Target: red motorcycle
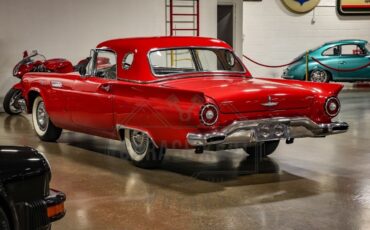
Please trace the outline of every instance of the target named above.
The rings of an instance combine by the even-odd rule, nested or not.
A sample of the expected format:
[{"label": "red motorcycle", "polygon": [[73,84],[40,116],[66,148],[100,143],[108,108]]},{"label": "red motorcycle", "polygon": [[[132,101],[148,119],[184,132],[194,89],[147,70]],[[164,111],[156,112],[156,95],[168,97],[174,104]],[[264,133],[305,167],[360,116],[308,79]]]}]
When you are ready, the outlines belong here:
[{"label": "red motorcycle", "polygon": [[88,59],[81,60],[76,66],[73,66],[71,62],[63,58],[47,59],[44,55],[38,54],[38,52],[33,50],[30,56],[26,50],[23,54],[23,59],[17,63],[13,70],[13,76],[19,78],[20,82],[14,85],[7,93],[4,99],[3,103],[3,107],[6,113],[11,115],[15,115],[20,114],[25,106],[24,101],[22,94],[23,90],[23,84],[22,79],[25,74],[31,72],[47,72],[66,73],[76,71],[76,68],[80,68],[79,66],[87,64]]}]

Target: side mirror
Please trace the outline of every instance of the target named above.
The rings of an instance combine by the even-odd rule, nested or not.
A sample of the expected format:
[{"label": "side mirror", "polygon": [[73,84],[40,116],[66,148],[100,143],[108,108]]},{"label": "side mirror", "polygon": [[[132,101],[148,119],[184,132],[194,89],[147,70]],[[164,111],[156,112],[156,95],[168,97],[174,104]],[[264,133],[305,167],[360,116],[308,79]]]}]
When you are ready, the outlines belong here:
[{"label": "side mirror", "polygon": [[81,65],[78,67],[78,71],[81,76],[85,76],[86,74],[86,66],[85,65]]}]

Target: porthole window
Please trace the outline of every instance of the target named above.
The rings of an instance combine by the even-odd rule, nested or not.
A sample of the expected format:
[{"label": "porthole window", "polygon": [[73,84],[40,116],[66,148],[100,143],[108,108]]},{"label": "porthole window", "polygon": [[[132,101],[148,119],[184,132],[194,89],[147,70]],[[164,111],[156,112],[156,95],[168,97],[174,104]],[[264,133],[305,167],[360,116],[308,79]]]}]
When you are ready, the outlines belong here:
[{"label": "porthole window", "polygon": [[122,67],[124,70],[128,70],[130,69],[132,64],[134,60],[134,53],[130,52],[131,53],[127,53],[124,57],[122,63]]}]

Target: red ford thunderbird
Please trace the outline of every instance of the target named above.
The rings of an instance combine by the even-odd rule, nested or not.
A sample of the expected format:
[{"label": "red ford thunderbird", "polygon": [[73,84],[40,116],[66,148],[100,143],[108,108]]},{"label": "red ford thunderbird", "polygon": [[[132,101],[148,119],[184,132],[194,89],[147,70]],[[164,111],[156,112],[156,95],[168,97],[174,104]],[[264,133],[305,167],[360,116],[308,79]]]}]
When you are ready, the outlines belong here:
[{"label": "red ford thunderbird", "polygon": [[343,85],[271,79],[253,78],[229,45],[217,39],[181,37],[157,37],[153,38],[136,38],[111,40],[102,43],[92,50],[89,63],[80,69],[78,73],[29,73],[23,78],[24,94],[23,109],[32,114],[34,129],[42,141],[56,141],[60,136],[63,129],[125,141],[129,155],[136,166],[147,168],[157,167],[163,159],[166,148],[183,149],[195,149],[195,153],[201,153],[205,150],[213,150],[243,148],[250,155],[260,154],[264,156],[271,154],[277,147],[281,139],[285,139],[288,144],[293,143],[294,138],[319,137],[346,132],[349,124],[331,121],[340,112],[340,103],[337,97]]}]

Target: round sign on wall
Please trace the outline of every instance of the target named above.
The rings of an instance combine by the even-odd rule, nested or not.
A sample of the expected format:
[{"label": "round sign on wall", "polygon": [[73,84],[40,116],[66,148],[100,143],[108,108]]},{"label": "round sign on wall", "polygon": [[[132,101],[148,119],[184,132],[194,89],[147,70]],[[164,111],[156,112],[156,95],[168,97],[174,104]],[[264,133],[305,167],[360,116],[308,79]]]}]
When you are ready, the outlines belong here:
[{"label": "round sign on wall", "polygon": [[303,13],[308,12],[312,10],[317,6],[320,1],[321,0],[282,0],[283,2],[291,11],[299,13]]}]

